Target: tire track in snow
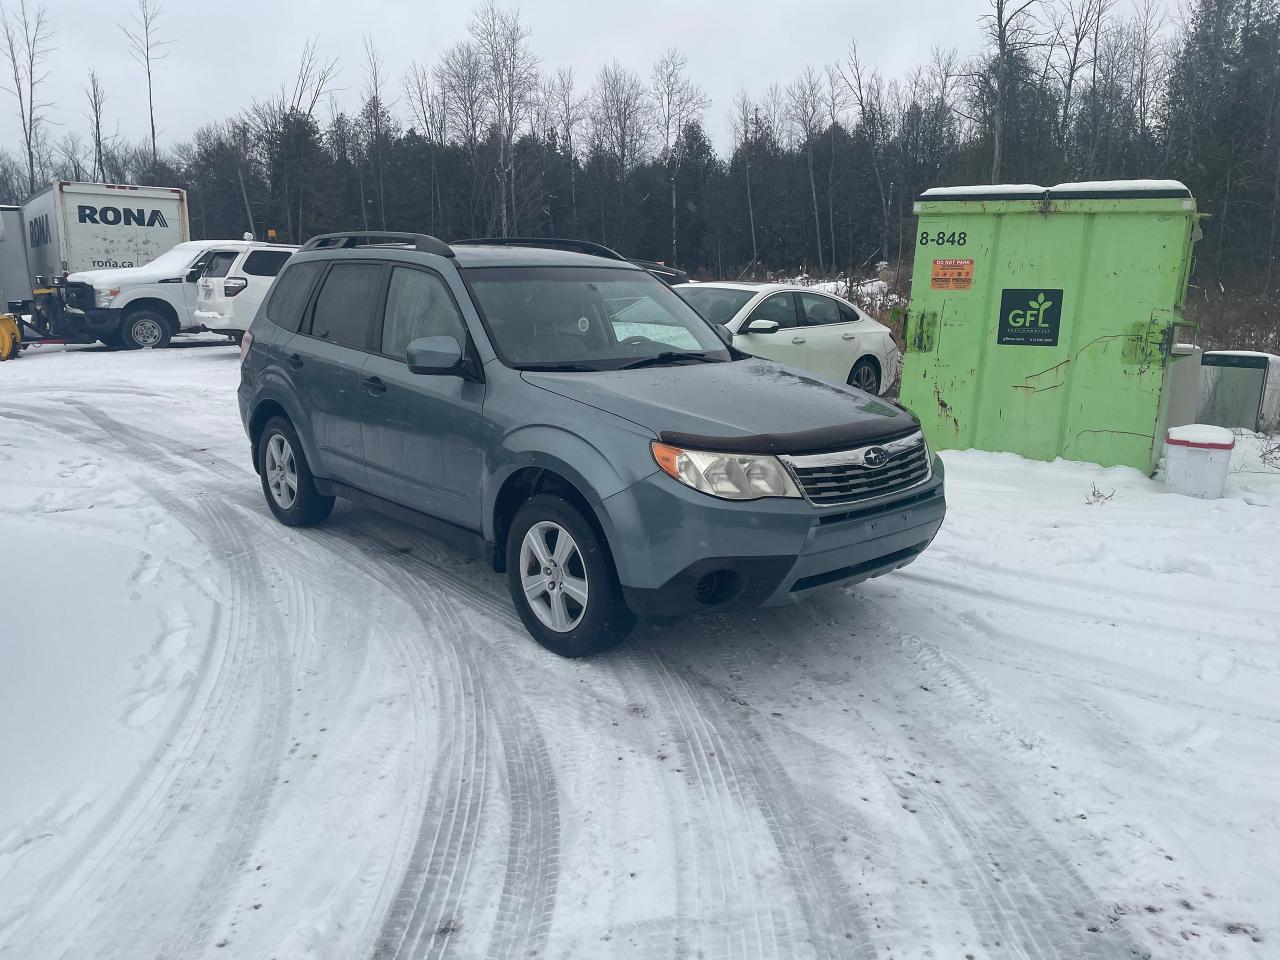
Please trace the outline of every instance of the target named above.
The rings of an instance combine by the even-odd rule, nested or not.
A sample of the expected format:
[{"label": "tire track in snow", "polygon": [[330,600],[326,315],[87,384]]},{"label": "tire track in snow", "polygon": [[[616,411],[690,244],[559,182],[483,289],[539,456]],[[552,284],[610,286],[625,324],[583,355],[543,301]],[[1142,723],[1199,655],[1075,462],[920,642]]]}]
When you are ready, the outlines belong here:
[{"label": "tire track in snow", "polygon": [[[743,718],[725,715],[726,702],[720,691],[687,680],[665,656],[643,647],[640,657],[626,657],[626,646],[602,658],[614,667],[631,701],[665,701],[672,717],[681,717],[687,765],[698,771],[699,791],[707,801],[717,789],[734,798],[731,805],[716,809],[752,811],[767,827],[801,909],[804,928],[817,956],[826,958],[875,957],[871,929],[829,853],[816,838],[822,831],[806,817],[804,798],[766,743],[754,730],[742,734]],[[743,920],[743,902],[722,893],[731,884],[724,879],[752,862],[759,837],[740,832],[711,842],[696,829],[689,853],[697,861],[714,865],[720,891],[708,905],[697,901],[689,912],[698,919],[728,912],[738,923]],[[523,639],[524,629],[507,595],[495,595],[482,583],[464,580],[423,558],[396,554],[465,603],[507,622]],[[774,916],[771,909],[762,914],[758,900],[747,907],[746,919],[756,936],[740,941],[748,956],[783,957],[789,947],[805,948],[791,931],[799,925]],[[696,893],[706,879],[695,869],[693,877],[678,882],[678,888]],[[369,547],[392,552],[396,547],[376,538],[367,538]],[[710,922],[707,927],[735,934],[734,924]],[[712,831],[725,821],[722,814]],[[683,922],[677,917],[677,934]]]},{"label": "tire track in snow", "polygon": [[[223,889],[234,866],[243,861],[260,830],[283,756],[288,719],[288,665],[283,647],[283,628],[273,607],[260,601],[264,578],[245,529],[227,520],[204,499],[183,500],[147,478],[134,477],[134,484],[195,532],[203,532],[215,558],[227,564],[230,591],[217,626],[225,628],[224,655],[210,693],[197,718],[183,717],[182,724],[196,726],[194,735],[164,767],[172,772],[114,832],[113,845],[96,856],[80,887],[106,866],[115,877],[104,877],[114,888],[94,899],[95,904],[64,931],[73,939],[106,912],[136,923],[154,919],[154,911],[163,898],[145,884],[164,889],[164,878],[141,866],[177,828],[183,812],[220,757],[227,736],[245,714],[244,695],[262,681],[255,717],[253,761],[226,818],[238,826],[218,843],[180,923],[183,951],[209,932],[213,918],[206,898],[208,889]],[[173,462],[164,450],[134,436],[126,426],[84,404],[75,404],[91,423],[78,425],[59,418],[49,418],[90,445],[114,448],[130,459],[155,467],[172,468]],[[120,898],[131,896],[141,905],[133,910],[121,909]],[[256,636],[264,619],[271,624],[268,638]],[[259,669],[258,650],[267,649],[266,670]],[[176,955],[172,940],[160,955]]]},{"label": "tire track in snow", "polygon": [[[499,658],[480,663],[476,656],[486,648],[482,634],[454,609],[448,599],[459,596],[452,583],[438,575],[435,567],[415,557],[401,555],[400,563],[388,558],[384,544],[360,532],[343,539],[355,541],[371,563],[377,565],[417,609],[428,637],[437,638],[471,675],[478,694],[492,707],[485,718],[497,733],[507,794],[509,825],[499,909],[485,956],[492,958],[512,958],[542,955],[554,915],[559,872],[559,809],[555,774],[546,743],[530,710],[520,702],[513,679]],[[419,852],[414,862],[421,865],[407,872],[375,953],[378,958],[444,955],[451,936],[450,921],[460,916],[466,876],[456,890],[450,887],[444,909],[432,909],[439,869],[429,851],[424,861]],[[445,853],[462,851],[470,862],[477,844],[473,835],[446,847]],[[420,949],[421,939],[398,936],[401,927],[435,933],[425,949]],[[420,836],[434,835],[439,814],[427,809]],[[407,568],[421,576],[403,580]],[[434,581],[437,591],[427,590],[424,580]]]}]

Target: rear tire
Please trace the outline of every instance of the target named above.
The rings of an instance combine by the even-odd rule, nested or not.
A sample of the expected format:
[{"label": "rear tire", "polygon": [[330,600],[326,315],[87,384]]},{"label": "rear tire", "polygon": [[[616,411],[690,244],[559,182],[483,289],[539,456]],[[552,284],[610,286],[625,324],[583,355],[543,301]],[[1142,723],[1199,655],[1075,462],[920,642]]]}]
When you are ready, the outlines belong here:
[{"label": "rear tire", "polygon": [[537,642],[559,656],[578,658],[593,655],[615,646],[631,632],[636,619],[626,604],[607,550],[586,517],[572,503],[558,496],[544,494],[533,497],[520,508],[511,525],[506,545],[507,572],[511,597],[524,625]]},{"label": "rear tire", "polygon": [[168,319],[155,310],[143,309],[126,314],[121,322],[118,333],[121,345],[129,350],[160,348],[167,347],[173,335]]},{"label": "rear tire", "polygon": [[875,396],[879,394],[880,388],[880,377],[874,362],[868,358],[864,357],[856,362],[850,373],[847,381],[848,385],[864,391]]},{"label": "rear tire", "polygon": [[317,491],[299,439],[291,423],[277,416],[268,421],[258,439],[258,464],[263,492],[268,506],[277,520],[288,526],[300,527],[318,524],[327,518],[333,509],[336,498],[322,495]]}]

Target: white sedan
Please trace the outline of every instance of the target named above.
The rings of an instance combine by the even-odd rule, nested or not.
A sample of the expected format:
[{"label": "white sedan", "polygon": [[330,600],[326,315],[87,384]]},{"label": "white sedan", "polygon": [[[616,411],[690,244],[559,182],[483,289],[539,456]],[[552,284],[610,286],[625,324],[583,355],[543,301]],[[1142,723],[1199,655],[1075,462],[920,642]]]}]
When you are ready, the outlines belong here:
[{"label": "white sedan", "polygon": [[902,357],[889,329],[844,300],[800,285],[707,282],[683,284],[673,288],[708,321],[723,325],[734,335],[734,345],[746,352],[806,370],[826,380],[848,384],[872,394],[884,394],[898,378]]}]

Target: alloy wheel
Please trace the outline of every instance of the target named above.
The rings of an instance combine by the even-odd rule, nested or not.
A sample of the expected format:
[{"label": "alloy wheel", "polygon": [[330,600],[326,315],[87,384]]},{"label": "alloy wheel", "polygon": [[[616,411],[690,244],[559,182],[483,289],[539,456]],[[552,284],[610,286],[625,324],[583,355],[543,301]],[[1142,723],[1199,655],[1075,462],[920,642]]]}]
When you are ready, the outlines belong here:
[{"label": "alloy wheel", "polygon": [[570,632],[583,620],[588,604],[588,582],[580,548],[566,529],[553,521],[542,521],[533,525],[525,534],[520,549],[520,576],[525,598],[538,620],[551,630],[562,633]]},{"label": "alloy wheel", "polygon": [[281,509],[289,510],[297,499],[298,485],[298,475],[295,457],[290,444],[284,435],[277,433],[271,437],[267,445],[264,468],[266,472],[268,487],[274,500]]}]

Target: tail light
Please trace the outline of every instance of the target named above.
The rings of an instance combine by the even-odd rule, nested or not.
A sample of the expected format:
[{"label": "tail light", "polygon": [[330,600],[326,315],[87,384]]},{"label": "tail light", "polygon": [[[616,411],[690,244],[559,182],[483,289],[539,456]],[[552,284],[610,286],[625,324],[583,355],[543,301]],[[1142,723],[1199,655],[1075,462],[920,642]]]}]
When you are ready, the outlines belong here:
[{"label": "tail light", "polygon": [[224,280],[223,287],[224,296],[228,298],[234,297],[244,290],[247,286],[247,279],[243,277],[229,277]]},{"label": "tail light", "polygon": [[251,332],[245,331],[242,335],[240,342],[240,360],[243,364],[253,341],[253,336]]}]

